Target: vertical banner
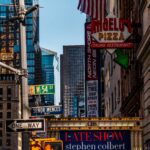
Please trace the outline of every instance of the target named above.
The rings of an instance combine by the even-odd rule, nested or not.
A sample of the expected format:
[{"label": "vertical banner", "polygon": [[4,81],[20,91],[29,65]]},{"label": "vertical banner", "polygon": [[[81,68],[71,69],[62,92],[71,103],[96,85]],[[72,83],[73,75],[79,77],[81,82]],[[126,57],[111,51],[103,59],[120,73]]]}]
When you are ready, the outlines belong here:
[{"label": "vertical banner", "polygon": [[85,64],[86,64],[85,68],[86,82],[85,80],[86,86],[86,95],[87,105],[86,107],[87,117],[97,117],[99,116],[98,93],[98,60],[97,50],[96,49],[92,49],[90,48],[91,42],[91,23],[86,23],[85,26]]}]

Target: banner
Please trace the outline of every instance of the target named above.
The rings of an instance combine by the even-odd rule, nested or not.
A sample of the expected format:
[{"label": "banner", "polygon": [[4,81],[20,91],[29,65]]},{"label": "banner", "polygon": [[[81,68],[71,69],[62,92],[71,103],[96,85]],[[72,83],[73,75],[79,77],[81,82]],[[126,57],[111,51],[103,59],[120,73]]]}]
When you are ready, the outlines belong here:
[{"label": "banner", "polygon": [[98,53],[96,49],[91,49],[90,44],[91,46],[91,25],[90,23],[86,23],[85,26],[85,43],[86,41],[85,48],[85,59],[86,65],[85,69],[86,73],[86,95],[87,105],[86,107],[87,117],[98,117],[99,115],[98,98]]},{"label": "banner", "polygon": [[88,131],[84,130],[82,131],[60,131],[60,138],[63,142],[64,150],[105,150],[131,150],[131,135],[130,131],[126,130],[111,130],[107,131],[103,130],[100,131],[96,130],[92,130]]}]

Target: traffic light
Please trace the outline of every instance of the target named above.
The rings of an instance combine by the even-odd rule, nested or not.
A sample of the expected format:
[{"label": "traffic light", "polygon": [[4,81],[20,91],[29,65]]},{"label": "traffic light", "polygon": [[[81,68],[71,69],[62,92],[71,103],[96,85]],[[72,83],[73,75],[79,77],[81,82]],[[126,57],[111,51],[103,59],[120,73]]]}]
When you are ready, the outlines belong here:
[{"label": "traffic light", "polygon": [[30,145],[30,150],[42,150],[41,147],[41,142],[39,141],[32,141]]},{"label": "traffic light", "polygon": [[30,141],[30,150],[63,150],[63,141],[61,140],[59,140],[55,138],[37,138],[35,139]]},{"label": "traffic light", "polygon": [[63,149],[62,144],[62,142],[60,141],[55,141],[49,142],[51,141],[48,141],[44,142],[44,145],[43,150],[62,150]]}]

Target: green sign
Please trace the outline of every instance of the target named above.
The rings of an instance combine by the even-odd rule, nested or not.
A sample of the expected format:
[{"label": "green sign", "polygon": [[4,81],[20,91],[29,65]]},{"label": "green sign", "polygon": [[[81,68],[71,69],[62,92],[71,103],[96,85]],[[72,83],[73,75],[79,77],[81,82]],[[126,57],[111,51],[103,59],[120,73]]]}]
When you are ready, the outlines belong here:
[{"label": "green sign", "polygon": [[55,94],[55,88],[54,84],[45,84],[41,85],[33,85],[29,86],[29,94],[32,95],[38,95],[51,94]]},{"label": "green sign", "polygon": [[129,61],[128,55],[124,54],[122,50],[120,49],[116,49],[115,52],[117,56],[114,60],[114,61],[125,69],[128,69]]}]

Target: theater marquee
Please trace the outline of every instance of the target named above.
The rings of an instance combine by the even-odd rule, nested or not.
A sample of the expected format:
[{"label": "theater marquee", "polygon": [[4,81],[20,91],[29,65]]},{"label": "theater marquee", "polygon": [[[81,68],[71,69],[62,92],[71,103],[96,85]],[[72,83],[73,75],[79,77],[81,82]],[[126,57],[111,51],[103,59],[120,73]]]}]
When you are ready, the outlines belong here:
[{"label": "theater marquee", "polygon": [[132,30],[131,26],[131,22],[130,20],[126,20],[121,18],[117,18],[113,15],[109,15],[103,20],[92,20],[92,31],[91,36],[92,40],[91,41],[91,48],[131,48],[133,47],[133,43],[127,42],[125,42],[129,37],[131,34]]}]

